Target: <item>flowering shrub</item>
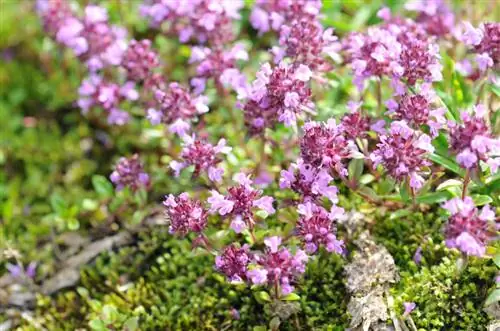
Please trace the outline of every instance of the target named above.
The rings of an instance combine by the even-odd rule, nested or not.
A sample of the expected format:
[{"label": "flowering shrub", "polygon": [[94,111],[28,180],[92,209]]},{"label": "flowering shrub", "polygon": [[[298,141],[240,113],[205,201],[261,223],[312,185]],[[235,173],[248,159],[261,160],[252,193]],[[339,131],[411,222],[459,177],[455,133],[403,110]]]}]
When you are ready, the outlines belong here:
[{"label": "flowering shrub", "polygon": [[[320,19],[321,2],[300,1],[287,4],[258,2],[252,10],[250,21],[260,34],[274,30],[279,40],[271,50],[275,62],[262,64],[250,85],[238,67],[237,60],[248,61],[249,55],[241,43],[227,49],[227,44],[235,40],[233,25],[241,16],[242,1],[186,1],[178,6],[170,2],[150,1],[141,6],[141,12],[153,27],[178,36],[181,43],[192,42],[190,63],[197,65],[189,87],[154,73],[163,64],[149,39],[128,41],[122,28],[109,25],[107,12],[103,7],[88,5],[81,18],[62,1],[41,1],[38,9],[46,30],[61,44],[70,48],[87,66],[92,76],[83,82],[79,92],[82,97],[78,103],[84,113],[95,105],[107,110],[109,124],[126,124],[130,115],[118,109],[125,99],[138,103],[153,125],[165,125],[184,141],[182,151],[170,165],[175,175],[179,176],[182,169],[193,166],[192,178],[206,177],[210,180],[211,194],[204,203],[201,194],[195,201],[185,192],[177,196],[170,194],[164,202],[171,233],[185,236],[190,232],[198,233],[194,244],[217,254],[215,267],[231,281],[267,286],[277,299],[291,293],[309,258],[320,249],[343,255],[345,243],[337,236],[336,221],[345,217],[343,209],[338,206],[336,183],[379,202],[385,199],[370,187],[360,182],[364,168],[379,180],[386,175],[396,181],[395,191],[400,193],[402,204],[409,202],[405,195],[410,194],[414,209],[424,200],[428,204],[450,199],[444,206],[451,214],[445,233],[447,245],[469,255],[485,256],[487,243],[495,234],[495,213],[487,204],[480,215],[475,211],[471,178],[480,186],[495,176],[500,160],[500,140],[495,138],[490,128],[494,110],[478,102],[471,113],[448,108],[431,84],[443,80],[440,38],[450,40],[453,34],[475,53],[481,75],[495,84],[496,79],[489,70],[498,63],[499,23],[488,23],[477,29],[467,22],[454,25],[453,15],[442,2],[432,2],[431,9],[410,3],[407,8],[419,13],[415,20],[395,15],[386,7],[377,12],[382,22],[363,31],[356,31],[340,39],[333,34],[333,29],[323,29]],[[280,188],[293,190],[299,196],[288,205],[296,209],[295,228],[288,233],[266,226],[265,222],[278,210],[289,207],[272,196],[271,184],[268,195],[253,187],[254,174],[241,172],[234,175],[235,186],[228,186],[221,164],[230,150],[223,135],[216,146],[194,135],[206,136],[202,117],[209,111],[209,99],[199,93],[211,91],[207,84],[210,78],[219,98],[226,98],[233,90],[240,100],[248,135],[257,135],[264,147],[268,141],[267,131],[280,130],[279,122],[294,129],[295,142],[300,148],[300,155],[281,171]],[[374,83],[377,89],[377,109],[370,111],[362,98],[354,99],[348,105],[351,110],[336,123],[335,118],[324,122],[311,121],[316,114],[314,89],[328,84],[328,72],[334,72],[343,66],[350,68],[353,82],[361,93]],[[135,155],[132,159],[121,159],[110,178],[118,189],[148,187],[150,180]],[[440,166],[464,175],[463,182],[432,195],[431,191],[442,186],[431,175]],[[224,247],[212,242],[210,227],[234,230],[233,243]],[[122,85],[104,82],[99,73],[106,67],[116,72],[116,78],[124,72],[130,81]],[[385,100],[381,89],[387,83],[392,97]],[[458,198],[449,188],[463,187]],[[437,142],[450,145],[436,153]],[[434,15],[443,15],[443,21],[435,19]],[[132,82],[139,84],[137,93]]]},{"label": "flowering shrub", "polygon": [[[84,118],[101,129],[101,140],[108,142],[105,131],[114,132],[116,160],[108,175],[115,192],[103,176],[91,179],[101,200],[95,210],[109,206],[113,211],[110,221],[127,217],[122,210],[133,209],[133,222],[140,225],[162,199],[163,224],[172,238],[191,240],[193,251],[211,256],[214,270],[231,284],[248,286],[263,303],[299,301],[308,266],[331,253],[349,261],[356,240],[348,226],[353,217],[349,210],[367,204],[397,218],[430,210],[438,216],[444,245],[461,254],[461,259],[488,259],[499,256],[497,214],[500,158],[499,119],[498,111],[500,47],[500,22],[470,23],[443,1],[411,1],[401,8],[376,8],[365,26],[352,29],[333,28],[327,16],[332,13],[332,6],[317,0],[257,1],[251,5],[239,0],[144,0],[135,10],[143,30],[122,22],[116,24],[105,3],[80,6],[68,0],[37,0],[36,10],[46,34],[59,48],[80,62],[81,81],[74,100]],[[37,264],[29,264],[25,271],[22,261],[7,266],[11,273],[35,278]],[[415,298],[400,306],[404,320],[420,308]],[[182,63],[171,62],[163,47],[172,42]],[[128,135],[132,127],[135,135],[127,148],[120,144],[119,134]],[[425,254],[419,246],[412,259],[418,265]]]}]

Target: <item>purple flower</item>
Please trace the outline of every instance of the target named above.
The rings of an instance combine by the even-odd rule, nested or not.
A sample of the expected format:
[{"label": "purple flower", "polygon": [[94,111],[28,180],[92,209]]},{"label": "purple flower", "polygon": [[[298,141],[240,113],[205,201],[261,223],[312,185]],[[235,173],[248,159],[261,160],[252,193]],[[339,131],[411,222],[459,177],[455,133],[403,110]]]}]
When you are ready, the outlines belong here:
[{"label": "purple flower", "polygon": [[196,69],[197,73],[196,80],[191,82],[196,84],[197,88],[197,92],[204,91],[205,84],[208,79],[213,79],[216,87],[221,94],[224,86],[229,86],[239,94],[245,95],[245,92],[248,88],[246,78],[236,67],[237,60],[248,60],[248,54],[242,44],[236,44],[230,50],[214,49],[210,49],[206,47],[193,47],[190,63],[199,63]]},{"label": "purple flower", "polygon": [[[333,29],[328,29],[324,31],[318,19],[312,19],[309,17],[304,17],[288,22],[281,26],[279,43],[281,47],[273,49],[276,56],[275,61],[279,62],[285,55],[296,62],[307,66],[306,68],[318,72],[325,72],[331,70],[332,66],[325,59],[325,54],[334,59],[338,59],[341,46],[336,36],[333,36]],[[310,74],[305,76],[309,81]]]},{"label": "purple flower", "polygon": [[[179,83],[173,82],[168,85],[167,90],[155,89],[154,95],[157,106],[151,114],[148,110],[148,118],[151,120],[152,124],[157,124],[159,119],[163,123],[170,124],[174,123],[178,120],[183,120],[183,124],[195,117],[196,115],[204,113],[209,110],[206,104],[206,98],[202,96],[194,97],[182,86]],[[175,130],[178,125],[173,127],[175,132],[185,132],[186,129],[184,125],[181,130]]]},{"label": "purple flower", "polygon": [[416,19],[417,23],[423,26],[427,33],[437,36],[443,36],[450,33],[454,26],[454,15],[444,0],[414,0],[404,5],[406,9],[418,12],[418,15]]},{"label": "purple flower", "polygon": [[150,76],[152,71],[160,65],[157,53],[151,49],[151,40],[144,39],[140,41],[132,40],[123,56],[121,64],[127,72],[128,79],[138,82],[144,81]]},{"label": "purple flower", "polygon": [[293,256],[287,248],[280,247],[282,238],[278,237],[265,238],[265,243],[267,247],[266,251],[262,254],[254,256],[255,264],[255,268],[250,269],[247,275],[254,284],[261,284],[266,283],[272,287],[279,287],[282,295],[288,294],[294,289],[291,285],[299,276],[305,272],[305,266],[308,259],[307,255],[301,250],[297,250]]},{"label": "purple flower", "polygon": [[129,187],[132,191],[136,191],[141,187],[148,187],[150,183],[149,176],[148,174],[144,172],[142,164],[140,163],[139,156],[136,154],[129,158],[120,158],[114,170],[110,176],[111,181],[115,184],[117,190],[121,190],[126,187]]},{"label": "purple flower", "polygon": [[295,163],[291,164],[288,170],[281,170],[280,187],[281,189],[289,188],[300,194],[302,200],[316,200],[323,196],[335,203],[338,201],[337,194],[338,190],[334,185],[330,185],[330,183],[333,179],[325,169],[316,169],[311,165],[304,163],[302,159],[300,159]]},{"label": "purple flower", "polygon": [[262,210],[266,211],[266,213],[270,214],[274,214],[275,212],[275,208],[274,210],[273,203],[274,199],[273,198],[268,196],[265,196],[261,198],[256,200],[253,202],[253,206],[254,206]]},{"label": "purple flower", "polygon": [[404,312],[403,316],[407,316],[416,308],[416,304],[413,302],[404,302],[403,305],[405,309]]},{"label": "purple flower", "polygon": [[421,262],[422,256],[421,252],[422,254],[422,248],[420,245],[415,252],[413,257],[413,261],[417,264],[420,264]]},{"label": "purple flower", "polygon": [[334,120],[330,120],[326,123],[314,122],[308,122],[303,126],[304,134],[301,138],[300,142],[301,152],[301,156],[305,163],[309,164],[314,167],[323,168],[331,172],[335,175],[342,176],[347,176],[347,171],[346,166],[347,160],[351,158],[354,151],[353,146],[346,138],[343,131],[343,127],[336,125]]},{"label": "purple flower", "polygon": [[239,214],[231,221],[230,228],[233,230],[238,234],[243,232],[243,231],[247,229],[247,225]]},{"label": "purple flower", "polygon": [[257,269],[252,269],[248,271],[247,271],[246,275],[254,285],[260,285],[266,283],[268,279],[267,278],[268,271],[264,269],[255,268]]},{"label": "purple flower", "polygon": [[457,160],[459,164],[466,168],[474,168],[478,166],[480,160],[488,163],[497,154],[500,149],[500,140],[492,137],[492,133],[485,120],[485,107],[481,105],[474,106],[472,114],[463,110],[461,114],[462,123],[449,122],[448,125],[450,133],[450,142],[451,150],[457,153]]},{"label": "purple flower", "polygon": [[30,262],[26,268],[25,269],[22,263],[13,264],[9,263],[6,264],[6,268],[11,276],[11,277],[16,278],[26,277],[31,279],[35,279],[36,273],[37,262],[34,261]]},{"label": "purple flower", "polygon": [[253,228],[255,222],[253,210],[256,207],[265,211],[269,214],[272,214],[276,211],[272,205],[273,201],[273,197],[262,196],[262,192],[253,188],[251,179],[243,173],[239,173],[234,176],[234,179],[239,185],[227,188],[227,195],[225,196],[216,191],[212,191],[212,195],[208,200],[212,207],[210,210],[213,213],[217,212],[222,216],[232,217],[235,222],[234,226],[238,229],[242,228],[241,224],[236,221],[240,218],[245,222],[246,227]]},{"label": "purple flower", "polygon": [[446,202],[442,207],[449,211],[451,215],[445,228],[446,243],[449,248],[457,248],[467,255],[482,256],[485,254],[485,249],[486,243],[494,237],[496,230],[494,224],[495,218],[495,214],[488,205],[484,206],[480,214],[478,210],[474,205],[472,198],[466,197],[465,199],[455,198]]},{"label": "purple flower", "polygon": [[341,124],[345,135],[348,139],[355,140],[358,138],[366,138],[367,134],[370,129],[370,119],[366,116],[364,116],[359,112],[355,110],[343,116],[341,120]]},{"label": "purple flower", "polygon": [[200,202],[189,198],[188,193],[183,193],[176,197],[170,194],[163,203],[166,208],[166,214],[170,222],[170,226],[169,229],[170,233],[175,233],[184,236],[190,232],[194,232],[198,233],[203,231],[207,224],[208,213],[202,206]]},{"label": "purple flower", "polygon": [[320,246],[324,245],[328,252],[342,253],[343,249],[343,242],[336,239],[335,232],[336,232],[334,220],[337,218],[342,216],[337,207],[333,213],[329,214],[325,209],[310,202],[306,202],[299,206],[298,210],[301,216],[297,222],[295,231],[297,235],[302,241],[308,253],[315,253]]},{"label": "purple flower", "polygon": [[77,102],[83,113],[87,113],[92,107],[100,107],[108,112],[108,123],[113,124],[122,125],[128,122],[130,115],[126,112],[120,109],[120,105],[127,100],[133,101],[138,99],[138,92],[136,91],[132,82],[127,82],[121,86],[117,84],[105,81],[102,77],[92,74],[83,81],[78,91],[81,98]]},{"label": "purple flower", "polygon": [[425,156],[432,152],[433,148],[430,137],[424,134],[413,130],[407,126],[406,122],[402,121],[396,121],[391,124],[391,128],[389,134],[380,136],[380,141],[377,145],[377,148],[370,156],[374,166],[382,164],[391,177],[399,181],[409,179],[411,187],[418,189],[423,185],[423,179],[419,174],[422,170],[422,168],[431,165]]},{"label": "purple flower", "polygon": [[150,0],[145,2],[141,7],[141,13],[150,20],[151,25],[155,27],[160,27],[163,22],[168,22],[169,30],[174,33],[177,33],[181,42],[185,43],[194,38],[200,43],[209,43],[213,45],[221,46],[233,40],[234,36],[232,23],[234,19],[240,19],[239,10],[244,6],[243,1],[238,0],[230,1],[204,0],[182,1],[172,1]]},{"label": "purple flower", "polygon": [[232,201],[227,199],[222,195],[213,189],[211,192],[211,197],[209,197],[207,201],[211,206],[210,212],[213,213],[217,212],[222,216],[231,213],[235,204],[236,203]]},{"label": "purple flower", "polygon": [[257,74],[257,78],[252,84],[250,91],[250,98],[244,106],[245,118],[245,122],[252,133],[261,133],[267,127],[274,127],[277,121],[285,123],[285,125],[290,126],[296,122],[296,117],[301,117],[306,112],[313,112],[314,105],[311,101],[311,91],[307,83],[310,78],[312,73],[308,67],[301,64],[297,66],[281,62],[278,66],[273,69],[268,63],[264,64]]},{"label": "purple flower", "polygon": [[222,161],[217,154],[222,153],[226,154],[231,151],[231,147],[227,147],[225,144],[225,138],[220,140],[217,146],[214,146],[208,142],[185,135],[184,137],[184,145],[181,154],[181,162],[175,161],[171,161],[171,167],[175,172],[177,177],[181,169],[191,165],[195,166],[193,176],[198,177],[201,173],[203,171],[207,172],[210,180],[218,182],[222,179],[223,169],[218,168],[218,164]]},{"label": "purple flower", "polygon": [[271,30],[278,31],[286,22],[299,21],[303,19],[315,20],[319,15],[322,4],[320,0],[304,0],[282,1],[257,0],[252,9],[250,17],[250,21],[253,27],[259,31],[259,35]]},{"label": "purple flower", "polygon": [[274,236],[273,237],[269,237],[264,240],[265,245],[268,247],[271,252],[271,253],[275,253],[278,251],[278,247],[280,246],[282,241],[281,238],[282,237]]},{"label": "purple flower", "polygon": [[[220,255],[217,256],[215,262],[215,269],[222,273],[227,277],[229,281],[244,281],[247,279],[248,271],[248,266],[251,260],[252,256],[249,252],[248,246],[238,247],[235,244],[225,247]],[[248,278],[252,278],[248,276]]]}]

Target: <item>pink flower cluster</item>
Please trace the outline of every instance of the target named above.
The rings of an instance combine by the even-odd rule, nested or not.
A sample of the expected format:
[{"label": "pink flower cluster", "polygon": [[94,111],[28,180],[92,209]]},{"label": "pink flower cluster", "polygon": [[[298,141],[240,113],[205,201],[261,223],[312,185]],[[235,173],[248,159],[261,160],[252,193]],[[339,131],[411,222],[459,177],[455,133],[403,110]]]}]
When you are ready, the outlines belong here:
[{"label": "pink flower cluster", "polygon": [[461,116],[461,123],[456,123],[451,121],[448,123],[450,139],[450,144],[451,150],[457,154],[457,161],[463,167],[469,169],[479,167],[479,160],[487,163],[490,168],[492,173],[496,173],[500,164],[500,139],[493,137],[485,118],[486,112],[486,107],[482,105],[473,106],[472,114],[466,111],[462,111]]},{"label": "pink flower cluster", "polygon": [[343,217],[343,209],[334,205],[330,213],[329,213],[322,207],[308,201],[303,204],[299,205],[298,210],[301,215],[297,223],[295,231],[297,235],[304,244],[305,250],[309,253],[315,253],[318,249],[320,245],[324,245],[328,252],[335,252],[341,254],[344,249],[344,244],[342,240],[337,240],[335,225],[334,221]]},{"label": "pink flower cluster", "polygon": [[393,17],[388,9],[384,8],[379,12],[379,16],[387,22],[383,25],[369,28],[366,33],[353,33],[344,40],[344,49],[346,61],[351,64],[354,75],[354,82],[360,90],[364,89],[364,82],[368,79],[374,77],[380,79],[387,77],[391,80],[396,94],[402,94],[406,91],[403,82],[413,87],[418,81],[430,82],[442,80],[439,48],[419,25],[409,19],[404,19]]},{"label": "pink flower cluster", "polygon": [[134,191],[135,191],[142,187],[148,188],[150,184],[150,180],[149,175],[145,172],[137,154],[136,154],[129,158],[123,157],[119,159],[114,171],[111,173],[110,177],[111,181],[115,184],[117,190],[121,190],[127,187]]},{"label": "pink flower cluster", "polygon": [[158,54],[152,49],[151,41],[146,39],[140,41],[132,40],[124,54],[121,65],[127,72],[127,78],[131,80],[139,83],[144,81],[151,77],[154,69],[158,68],[160,65]]},{"label": "pink flower cluster", "polygon": [[53,1],[45,0],[38,0],[37,7],[40,15],[44,21],[44,25],[48,32],[55,36],[56,41],[69,48],[86,63],[90,70],[94,71],[110,65],[115,66],[120,64],[123,55],[127,47],[126,36],[126,30],[120,27],[113,26],[108,23],[108,17],[106,9],[95,5],[90,5],[85,7],[83,19],[78,18],[72,13],[68,4],[62,0]]},{"label": "pink flower cluster", "polygon": [[106,81],[100,75],[94,74],[90,74],[90,76],[83,81],[78,91],[80,96],[78,104],[84,114],[88,113],[91,108],[95,107],[99,107],[107,112],[107,119],[109,124],[123,125],[127,123],[130,117],[128,112],[120,109],[121,104],[125,101],[134,101],[138,99],[139,95],[132,82],[128,82],[120,86],[118,84]]},{"label": "pink flower cluster", "polygon": [[304,163],[302,159],[298,159],[297,163],[292,163],[288,169],[281,171],[280,184],[280,189],[290,189],[299,194],[304,201],[317,201],[322,197],[327,197],[333,204],[338,202],[337,194],[338,190],[337,187],[331,184],[333,178],[329,175],[327,170],[313,167],[310,164]]},{"label": "pink flower cluster", "polygon": [[217,213],[222,216],[232,219],[230,227],[237,233],[240,233],[247,229],[251,229],[255,226],[254,213],[254,207],[264,211],[269,215],[274,214],[275,210],[273,206],[274,198],[267,196],[262,196],[262,192],[252,187],[253,182],[249,177],[243,173],[239,173],[234,176],[234,180],[239,184],[227,189],[227,195],[225,196],[214,190],[211,191],[211,195],[207,201],[211,205],[210,212],[213,214]]},{"label": "pink flower cluster", "polygon": [[421,132],[416,131],[410,128],[405,121],[394,121],[391,125],[390,129],[388,133],[380,136],[380,141],[377,145],[377,149],[369,156],[375,168],[378,164],[382,164],[389,175],[398,181],[402,181],[407,180],[412,188],[418,190],[423,186],[424,180],[422,176],[423,168],[429,166],[431,163],[426,157],[428,153],[432,153],[434,148],[431,144],[431,138],[427,135]]},{"label": "pink flower cluster", "polygon": [[205,141],[188,136],[184,136],[184,146],[181,155],[182,162],[172,161],[169,166],[175,171],[175,175],[179,176],[181,170],[186,167],[193,165],[194,167],[193,177],[198,177],[202,171],[207,172],[208,176],[211,181],[218,182],[222,181],[222,176],[225,171],[217,166],[222,161],[217,154],[226,154],[231,151],[231,147],[226,146],[226,142],[225,139],[220,139],[217,145],[215,146]]},{"label": "pink flower cluster", "polygon": [[193,39],[200,43],[208,43],[212,45],[222,45],[234,39],[233,26],[232,21],[240,18],[240,10],[243,6],[243,1],[239,0],[224,1],[216,0],[182,0],[176,1],[150,0],[141,5],[141,14],[149,19],[152,25],[159,27],[164,23],[168,23],[169,29],[178,35],[180,42],[185,43]]},{"label": "pink flower cluster", "polygon": [[229,86],[238,93],[240,98],[247,98],[247,93],[248,85],[246,77],[237,69],[236,64],[238,60],[244,61],[248,60],[248,54],[242,44],[236,44],[230,50],[225,50],[214,48],[213,50],[207,47],[197,46],[192,47],[191,54],[190,63],[198,63],[196,70],[196,76],[191,81],[191,85],[194,87],[197,94],[201,93],[205,90],[206,84],[208,79],[213,79],[217,90],[221,93],[225,86]]},{"label": "pink flower cluster", "polygon": [[464,31],[460,38],[464,43],[472,48],[472,50],[476,55],[476,60],[478,67],[481,71],[486,71],[488,68],[497,66],[500,62],[500,23],[497,22],[485,23],[475,29],[469,22],[464,22]]},{"label": "pink flower cluster", "polygon": [[200,233],[206,228],[208,220],[208,212],[204,209],[199,201],[191,199],[187,193],[183,193],[176,197],[170,194],[163,203],[166,208],[166,213],[167,217],[170,222],[169,232],[184,236],[190,232]]},{"label": "pink flower cluster", "polygon": [[301,156],[304,162],[316,168],[324,168],[332,172],[335,176],[346,177],[347,173],[346,162],[353,157],[357,149],[356,145],[344,135],[344,131],[342,125],[337,125],[333,119],[329,119],[326,123],[322,122],[307,122],[303,127],[304,133],[300,140]]},{"label": "pink flower cluster", "polygon": [[305,272],[305,267],[308,260],[307,254],[298,248],[294,255],[285,247],[281,247],[282,239],[277,236],[264,239],[266,249],[263,253],[254,255],[254,263],[247,272],[247,276],[252,283],[258,285],[266,284],[273,288],[282,295],[287,295],[294,291],[293,283],[297,280],[297,278]]},{"label": "pink flower cluster", "polygon": [[176,82],[172,82],[168,86],[166,90],[156,89],[154,95],[156,102],[156,108],[150,108],[147,113],[147,117],[153,125],[163,123],[168,124],[171,132],[178,134],[182,136],[190,129],[190,121],[199,114],[203,114],[209,111],[207,104],[207,99],[204,95],[194,96],[183,86]]},{"label": "pink flower cluster", "polygon": [[252,84],[250,94],[250,98],[244,106],[245,117],[245,121],[250,127],[252,132],[260,132],[266,127],[273,127],[277,121],[282,122],[287,126],[291,126],[295,124],[298,117],[302,117],[304,113],[314,113],[314,105],[311,100],[311,90],[308,84],[312,74],[311,70],[304,64],[292,65],[282,62],[277,66],[272,69],[269,63],[263,64],[257,74],[257,78]]},{"label": "pink flower cluster", "polygon": [[320,0],[257,0],[255,5],[252,10],[250,17],[250,21],[253,27],[258,30],[260,34],[262,34],[271,30],[278,31],[285,23],[304,18],[308,18],[312,20],[316,19],[319,15],[322,4]]},{"label": "pink flower cluster", "polygon": [[446,245],[451,248],[456,248],[468,255],[481,256],[485,255],[485,247],[488,241],[494,237],[499,225],[498,221],[495,221],[495,212],[487,205],[482,208],[481,212],[476,208],[471,197],[466,197],[462,200],[461,198],[455,198],[446,202],[442,207],[448,210],[451,215],[445,228]]},{"label": "pink flower cluster", "polygon": [[229,281],[234,282],[248,282],[255,285],[268,285],[281,295],[289,295],[294,289],[293,284],[297,279],[301,275],[305,272],[305,268],[308,258],[304,251],[299,249],[293,254],[286,248],[281,246],[282,239],[278,236],[266,238],[264,241],[266,248],[264,252],[256,253],[250,252],[247,244],[240,248],[234,244],[228,246],[223,249],[220,255],[216,256],[215,268],[222,273],[226,275]]}]

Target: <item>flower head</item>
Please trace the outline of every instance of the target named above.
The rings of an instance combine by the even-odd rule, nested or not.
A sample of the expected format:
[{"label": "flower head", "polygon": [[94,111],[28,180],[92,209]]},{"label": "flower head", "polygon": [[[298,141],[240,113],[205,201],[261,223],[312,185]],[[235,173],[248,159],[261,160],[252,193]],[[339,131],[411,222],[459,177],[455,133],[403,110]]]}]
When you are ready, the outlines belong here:
[{"label": "flower head", "polygon": [[310,202],[306,202],[302,205],[299,205],[299,213],[301,215],[297,223],[295,231],[304,244],[305,250],[309,253],[315,253],[322,244],[329,252],[343,253],[343,240],[337,240],[335,233],[336,233],[334,220],[339,217],[339,213],[336,209],[334,213],[329,214],[325,209]]},{"label": "flower head", "polygon": [[123,56],[121,64],[126,70],[128,79],[138,82],[144,81],[150,77],[153,70],[159,66],[159,58],[157,53],[151,48],[151,40],[145,39],[140,41],[132,40]]},{"label": "flower head", "polygon": [[185,134],[189,127],[189,121],[197,115],[208,112],[208,109],[206,97],[202,96],[195,97],[190,94],[185,87],[176,82],[172,82],[168,86],[167,90],[156,89],[154,95],[158,107],[158,109],[151,108],[148,112],[148,119],[154,124],[164,123],[170,125],[170,130],[181,135]]},{"label": "flower head", "polygon": [[221,46],[230,41],[234,38],[233,27],[233,20],[240,18],[239,10],[244,6],[243,1],[238,0],[230,1],[206,0],[174,1],[151,0],[146,2],[141,7],[142,16],[148,17],[152,26],[158,27],[164,22],[168,22],[169,30],[179,36],[180,42],[185,43],[193,39],[197,40],[200,43],[209,43],[212,45]]},{"label": "flower head", "polygon": [[330,184],[333,179],[325,169],[317,169],[309,164],[304,163],[300,158],[297,163],[291,164],[289,168],[281,171],[280,186],[281,189],[289,188],[301,195],[301,200],[306,201],[310,200],[314,201],[322,197],[325,197],[335,203],[338,201],[337,194],[338,190],[335,186]]},{"label": "flower head", "polygon": [[256,255],[254,258],[255,262],[255,267],[247,272],[247,275],[254,284],[261,284],[266,283],[270,286],[279,287],[281,295],[287,295],[293,291],[293,283],[299,276],[305,272],[305,266],[308,259],[307,255],[301,250],[297,250],[294,255],[286,248],[281,246],[281,238],[277,237],[265,238],[265,244],[267,248],[263,254]]},{"label": "flower head", "polygon": [[475,207],[472,198],[466,196],[465,199],[455,198],[446,202],[443,207],[449,211],[451,215],[445,227],[446,245],[451,248],[457,248],[467,255],[482,256],[485,254],[485,249],[486,243],[494,237],[495,233],[495,213],[488,205],[484,206],[481,212]]},{"label": "flower head", "polygon": [[106,81],[100,76],[93,74],[83,81],[78,91],[80,96],[78,104],[84,114],[86,113],[92,108],[97,106],[103,108],[108,114],[108,124],[122,125],[127,123],[130,117],[128,113],[120,109],[122,103],[128,100],[133,101],[137,100],[139,96],[132,82],[128,82],[120,86],[117,84]]},{"label": "flower head", "polygon": [[478,166],[478,161],[481,160],[489,164],[500,151],[500,140],[493,138],[491,131],[486,122],[485,117],[485,106],[479,105],[474,107],[472,115],[466,111],[461,112],[461,123],[448,122],[450,134],[450,144],[451,150],[457,153],[457,160],[462,167],[469,168],[474,168]]},{"label": "flower head", "polygon": [[231,281],[245,281],[247,278],[248,266],[251,261],[252,255],[249,251],[248,246],[239,247],[234,244],[225,247],[220,255],[217,256],[215,262],[215,269],[222,273]]},{"label": "flower head", "polygon": [[184,146],[181,155],[181,162],[177,161],[172,161],[171,166],[177,177],[183,168],[192,165],[194,166],[194,171],[193,176],[198,177],[202,171],[207,172],[210,180],[218,182],[222,179],[223,169],[219,168],[218,164],[222,161],[218,155],[219,154],[226,154],[231,151],[231,147],[226,146],[226,142],[225,139],[220,139],[217,145],[215,146],[205,141],[188,136],[184,136]]},{"label": "flower head", "polygon": [[145,172],[137,154],[136,154],[129,158],[123,157],[119,159],[114,171],[111,173],[110,178],[112,182],[116,185],[117,190],[121,190],[126,187],[129,187],[132,191],[136,191],[141,187],[148,187],[150,182],[149,175]]},{"label": "flower head", "polygon": [[[247,176],[242,173],[238,173],[234,178],[239,185],[228,188],[226,197],[213,189],[212,194],[208,201],[211,206],[210,212],[214,213],[218,212],[221,216],[233,217],[232,228],[240,232],[244,228],[254,226],[254,218],[253,209],[256,208],[266,211],[268,214],[272,214],[276,211],[272,205],[274,198],[267,196],[263,196],[261,191],[255,189],[251,186],[252,182]],[[242,221],[247,225],[243,227]]]},{"label": "flower head", "polygon": [[304,162],[315,167],[324,168],[336,175],[343,176],[347,175],[346,163],[349,158],[351,158],[354,146],[349,141],[344,134],[342,126],[336,124],[332,119],[326,123],[322,122],[308,122],[303,126],[304,134],[301,138],[300,143],[301,151],[301,155]]},{"label": "flower head", "polygon": [[166,208],[166,214],[170,222],[170,226],[169,229],[170,233],[175,233],[184,236],[190,232],[196,232],[198,233],[204,230],[207,224],[208,212],[204,209],[199,201],[190,198],[187,193],[183,193],[176,197],[170,194],[163,203]]},{"label": "flower head", "polygon": [[403,121],[396,121],[392,123],[390,131],[388,134],[380,136],[380,141],[377,145],[377,149],[370,155],[370,157],[375,166],[382,164],[391,177],[399,181],[409,179],[411,188],[418,189],[423,185],[423,179],[420,174],[424,167],[431,165],[425,156],[434,150],[430,142],[430,137],[422,133],[413,130]]},{"label": "flower head", "polygon": [[311,76],[311,71],[306,65],[290,65],[282,61],[278,66],[272,69],[268,63],[264,64],[261,69],[257,74],[257,78],[253,83],[251,89],[251,95],[250,99],[244,107],[246,123],[250,125],[254,130],[260,132],[266,127],[264,126],[273,127],[277,121],[282,122],[287,126],[293,125],[296,121],[298,116],[302,116],[304,112],[313,112],[314,105],[311,101],[311,90],[307,83]]}]

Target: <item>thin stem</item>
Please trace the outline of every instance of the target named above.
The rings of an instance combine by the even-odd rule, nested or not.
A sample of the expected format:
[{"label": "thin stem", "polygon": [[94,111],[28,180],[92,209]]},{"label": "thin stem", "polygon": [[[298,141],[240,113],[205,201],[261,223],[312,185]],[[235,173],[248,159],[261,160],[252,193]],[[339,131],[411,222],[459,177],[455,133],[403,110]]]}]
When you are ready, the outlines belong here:
[{"label": "thin stem", "polygon": [[463,186],[462,195],[462,200],[464,200],[466,195],[467,189],[467,187],[470,181],[470,171],[471,170],[467,169],[465,174]]},{"label": "thin stem", "polygon": [[383,107],[382,102],[382,89],[381,80],[380,77],[376,84],[377,85],[376,94],[377,101],[378,105],[378,113],[381,114],[382,112]]}]

